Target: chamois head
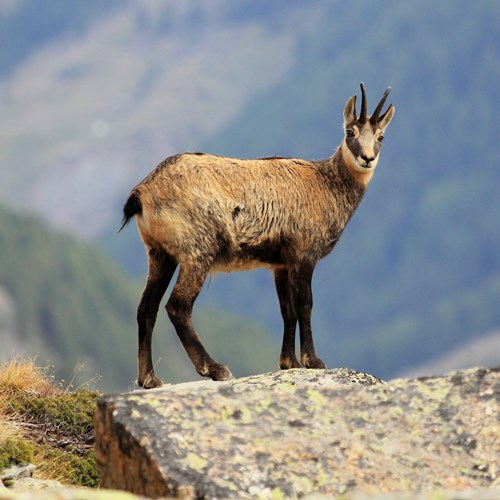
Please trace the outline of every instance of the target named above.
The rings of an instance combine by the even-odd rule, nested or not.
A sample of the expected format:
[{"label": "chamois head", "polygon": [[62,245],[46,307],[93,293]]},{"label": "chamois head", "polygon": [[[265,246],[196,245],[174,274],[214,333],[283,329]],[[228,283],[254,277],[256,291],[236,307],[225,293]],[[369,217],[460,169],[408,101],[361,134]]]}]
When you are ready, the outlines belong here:
[{"label": "chamois head", "polygon": [[348,167],[355,173],[369,174],[369,178],[378,163],[380,147],[384,137],[383,133],[393,117],[396,108],[391,104],[385,112],[381,114],[384,105],[391,88],[387,88],[375,110],[371,116],[367,116],[367,103],[365,90],[363,82],[361,84],[362,100],[359,118],[356,113],[356,94],[348,100],[344,109],[344,126],[345,136],[342,145],[342,153]]}]

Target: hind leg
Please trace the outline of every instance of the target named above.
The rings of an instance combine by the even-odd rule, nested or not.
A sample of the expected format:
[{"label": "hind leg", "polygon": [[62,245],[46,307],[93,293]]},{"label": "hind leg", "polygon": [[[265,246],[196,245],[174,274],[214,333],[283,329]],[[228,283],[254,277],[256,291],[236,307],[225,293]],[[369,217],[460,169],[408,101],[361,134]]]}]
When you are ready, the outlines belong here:
[{"label": "hind leg", "polygon": [[214,361],[206,351],[195,330],[192,321],[192,310],[194,302],[200,292],[209,270],[209,264],[196,262],[181,264],[178,278],[166,307],[169,317],[175,328],[179,338],[198,373],[203,376],[218,380],[227,380],[233,378],[231,373],[227,367]]},{"label": "hind leg", "polygon": [[152,360],[152,349],[151,347],[153,331],[160,302],[168,286],[177,266],[177,262],[168,254],[160,250],[150,249],[148,253],[149,261],[149,266],[147,282],[140,301],[137,312],[138,332],[138,371],[137,384],[146,389],[157,387],[162,385],[162,381],[155,375]]}]

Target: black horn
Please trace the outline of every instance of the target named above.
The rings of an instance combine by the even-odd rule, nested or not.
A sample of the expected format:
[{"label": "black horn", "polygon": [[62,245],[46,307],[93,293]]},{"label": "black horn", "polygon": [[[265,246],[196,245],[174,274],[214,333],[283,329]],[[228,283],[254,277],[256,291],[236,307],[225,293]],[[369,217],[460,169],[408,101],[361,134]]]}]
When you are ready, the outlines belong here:
[{"label": "black horn", "polygon": [[366,121],[367,113],[367,103],[365,89],[364,85],[361,81],[360,85],[362,96],[361,110],[359,118],[359,122],[363,125]]},{"label": "black horn", "polygon": [[391,90],[391,86],[388,86],[374,112],[370,119],[370,123],[373,125],[376,125],[379,118],[380,113]]}]

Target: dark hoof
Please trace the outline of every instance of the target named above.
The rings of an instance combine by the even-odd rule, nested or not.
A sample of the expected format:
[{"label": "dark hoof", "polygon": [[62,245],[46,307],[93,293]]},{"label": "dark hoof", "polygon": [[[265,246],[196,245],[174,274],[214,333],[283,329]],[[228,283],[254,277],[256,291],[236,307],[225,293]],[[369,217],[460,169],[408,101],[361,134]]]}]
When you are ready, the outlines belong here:
[{"label": "dark hoof", "polygon": [[295,357],[280,357],[279,364],[280,369],[284,370],[289,369],[299,368],[303,368],[303,366]]},{"label": "dark hoof", "polygon": [[227,367],[221,364],[216,363],[210,367],[208,375],[212,380],[217,381],[224,381],[234,379],[233,375]]},{"label": "dark hoof", "polygon": [[314,369],[326,369],[326,365],[325,364],[322,360],[317,357],[309,358],[306,357],[305,361],[303,358],[303,364],[305,368]]},{"label": "dark hoof", "polygon": [[150,389],[159,387],[163,385],[163,381],[157,377],[154,373],[150,373],[145,377],[144,381],[139,378],[138,377],[137,384],[144,389]]}]

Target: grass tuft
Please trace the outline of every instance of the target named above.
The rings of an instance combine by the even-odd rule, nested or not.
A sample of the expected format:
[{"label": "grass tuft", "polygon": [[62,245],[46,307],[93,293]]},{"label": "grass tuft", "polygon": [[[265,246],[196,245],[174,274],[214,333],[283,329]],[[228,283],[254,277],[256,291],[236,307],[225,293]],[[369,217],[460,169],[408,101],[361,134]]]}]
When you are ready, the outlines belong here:
[{"label": "grass tuft", "polygon": [[34,458],[34,449],[33,445],[25,440],[19,430],[11,422],[4,420],[0,417],[0,470],[12,465],[22,464],[32,462]]},{"label": "grass tuft", "polygon": [[0,367],[0,395],[4,395],[14,391],[21,391],[29,393],[37,393],[43,396],[58,394],[62,391],[56,386],[54,377],[49,374],[49,368],[39,368],[35,363],[35,360],[21,357],[14,357]]},{"label": "grass tuft", "polygon": [[0,470],[10,465],[31,462],[37,466],[36,476],[43,479],[55,479],[64,484],[95,487],[99,484],[93,450],[93,415],[99,393],[86,389],[73,391],[69,388],[63,389],[62,384],[56,382],[49,369],[38,367],[33,359],[15,358],[0,366]]}]

